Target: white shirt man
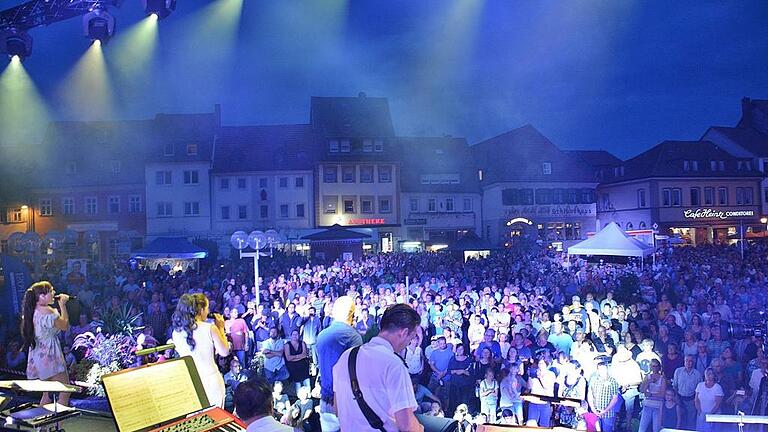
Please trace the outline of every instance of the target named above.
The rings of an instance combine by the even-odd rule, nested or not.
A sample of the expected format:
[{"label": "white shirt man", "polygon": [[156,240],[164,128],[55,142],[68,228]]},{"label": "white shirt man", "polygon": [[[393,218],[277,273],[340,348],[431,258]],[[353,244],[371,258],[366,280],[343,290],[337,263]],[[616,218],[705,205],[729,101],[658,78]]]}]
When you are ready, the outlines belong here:
[{"label": "white shirt man", "polygon": [[[409,430],[415,432],[423,432],[423,428],[414,415],[414,410],[418,407],[410,376],[402,359],[395,353],[404,350],[412,338],[416,337],[416,332],[419,327],[420,318],[418,313],[406,304],[397,304],[388,308],[382,317],[380,334],[358,348],[356,363],[356,376],[360,391],[366,403],[383,424],[383,429],[387,431]],[[333,381],[334,397],[341,431],[375,431],[364,415],[352,390],[349,367],[350,349],[343,353],[333,368]]]}]

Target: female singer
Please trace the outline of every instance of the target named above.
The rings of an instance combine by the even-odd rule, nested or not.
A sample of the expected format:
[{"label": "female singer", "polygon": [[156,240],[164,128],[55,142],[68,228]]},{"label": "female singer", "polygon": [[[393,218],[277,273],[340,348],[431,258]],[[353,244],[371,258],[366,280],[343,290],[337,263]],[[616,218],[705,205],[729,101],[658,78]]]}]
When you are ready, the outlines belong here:
[{"label": "female singer", "polygon": [[209,302],[205,294],[183,294],[178,302],[177,307],[172,317],[173,332],[172,337],[175,348],[180,356],[191,356],[194,361],[210,404],[223,408],[225,399],[225,383],[215,361],[214,352],[222,356],[229,356],[229,347],[224,332],[224,320],[221,314],[214,314],[215,324],[206,322],[209,312]]},{"label": "female singer", "polygon": [[[49,306],[54,301],[55,291],[50,282],[42,281],[34,284],[27,289],[23,298],[23,311],[21,329],[24,346],[28,348],[27,379],[34,379],[58,381],[65,384],[69,384],[66,364],[58,336],[61,331],[66,331],[69,327],[68,315],[66,305],[70,297],[65,294],[60,294],[58,300],[60,312]],[[68,405],[70,393],[62,393],[59,399],[59,404]],[[50,403],[51,399],[48,393],[43,393],[40,404],[44,405]]]}]

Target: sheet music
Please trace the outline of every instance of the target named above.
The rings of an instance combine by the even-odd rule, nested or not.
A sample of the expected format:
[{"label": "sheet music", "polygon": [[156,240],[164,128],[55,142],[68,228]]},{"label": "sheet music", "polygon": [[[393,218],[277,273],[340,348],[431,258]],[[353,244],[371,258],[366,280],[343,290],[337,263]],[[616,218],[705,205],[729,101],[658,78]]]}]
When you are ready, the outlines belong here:
[{"label": "sheet music", "polygon": [[204,408],[201,404],[185,361],[168,361],[116,375],[105,377],[104,382],[115,419],[121,431],[136,431],[177,418]]}]

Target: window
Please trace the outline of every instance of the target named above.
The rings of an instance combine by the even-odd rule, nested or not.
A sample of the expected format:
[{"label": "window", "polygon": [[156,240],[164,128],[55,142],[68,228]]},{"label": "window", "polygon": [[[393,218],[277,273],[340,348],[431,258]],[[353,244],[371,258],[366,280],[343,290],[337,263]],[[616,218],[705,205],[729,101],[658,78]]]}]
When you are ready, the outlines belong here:
[{"label": "window", "polygon": [[413,198],[409,200],[409,207],[411,212],[418,212],[419,210],[419,200],[415,198]]},{"label": "window", "polygon": [[295,177],[294,182],[295,189],[296,188],[303,188],[304,186],[304,177]]},{"label": "window", "polygon": [[430,212],[436,212],[437,210],[437,200],[434,198],[429,198],[428,201],[428,207],[427,211]]},{"label": "window", "polygon": [[85,200],[85,213],[90,215],[94,215],[97,214],[98,210],[97,205],[97,198],[95,197],[86,197]]},{"label": "window", "polygon": [[564,202],[564,190],[560,188],[554,188],[556,189],[552,189],[552,204],[563,204]]},{"label": "window", "polygon": [[175,154],[175,148],[174,143],[170,142],[166,142],[164,145],[164,156],[174,156]]},{"label": "window", "polygon": [[647,204],[646,201],[646,193],[645,189],[638,189],[637,192],[637,206],[640,208],[645,208]]},{"label": "window", "polygon": [[768,188],[764,189],[764,199],[767,203],[768,201]]},{"label": "window", "polygon": [[392,212],[391,205],[391,201],[389,197],[380,197],[379,200],[379,212],[383,214],[386,213],[390,213]]},{"label": "window", "polygon": [[363,142],[363,146],[362,148],[364,153],[369,153],[373,151],[373,140],[371,139],[364,139]]},{"label": "window", "polygon": [[700,188],[696,187],[692,187],[690,190],[690,200],[691,206],[697,206],[701,205],[701,192]]},{"label": "window", "polygon": [[374,213],[373,198],[374,197],[361,197],[361,212],[366,214],[373,213]]},{"label": "window", "polygon": [[75,213],[75,203],[73,198],[63,198],[62,201],[62,211],[64,215],[74,215]]},{"label": "window", "polygon": [[187,216],[195,216],[199,215],[200,209],[199,202],[185,202],[184,205],[184,215]]},{"label": "window", "polygon": [[591,189],[582,189],[581,196],[581,203],[588,204],[595,203],[595,191]]},{"label": "window", "polygon": [[352,214],[356,213],[355,210],[355,202],[353,198],[344,197],[343,200],[343,212],[346,214]]},{"label": "window", "polygon": [[693,160],[692,162],[691,160],[691,167],[692,171],[698,171],[699,167],[698,166],[698,162],[697,160]]},{"label": "window", "polygon": [[288,186],[288,178],[286,177],[279,177],[278,182],[279,189],[280,188],[287,188]]},{"label": "window", "polygon": [[502,205],[517,205],[520,201],[521,195],[519,189],[502,189]]},{"label": "window", "polygon": [[624,176],[624,167],[622,166],[618,167],[614,167],[614,177],[619,177]]},{"label": "window", "polygon": [[185,170],[184,173],[184,184],[189,185],[195,185],[199,183],[199,174],[197,170]]},{"label": "window", "polygon": [[279,206],[279,210],[280,218],[284,218],[284,219],[289,217],[289,205],[287,204],[282,204]]},{"label": "window", "polygon": [[237,188],[240,189],[246,189],[247,185],[247,181],[246,178],[237,178]]},{"label": "window", "polygon": [[305,205],[303,204],[297,204],[296,207],[296,217],[299,218],[304,218],[305,216]]},{"label": "window", "polygon": [[170,202],[159,202],[157,205],[157,213],[158,217],[168,217],[172,216],[173,212],[172,211],[172,203]]},{"label": "window", "polygon": [[717,161],[713,160],[711,160],[710,163],[710,167],[711,171],[716,171],[717,169]]},{"label": "window", "polygon": [[721,160],[719,161],[718,162],[718,170],[720,171],[724,171],[725,169],[725,161]]},{"label": "window", "polygon": [[12,212],[12,222],[21,222],[22,220],[22,209],[20,208],[14,208]]},{"label": "window", "polygon": [[119,214],[120,212],[120,197],[118,196],[110,196],[108,199],[108,210],[109,214]]},{"label": "window", "polygon": [[262,201],[266,201],[268,197],[267,194],[266,190],[264,190],[262,189],[259,194],[260,200]]},{"label": "window", "polygon": [[242,220],[247,219],[248,216],[247,205],[239,205],[238,208],[238,219]]},{"label": "window", "polygon": [[186,154],[189,156],[194,156],[198,155],[198,145],[194,143],[191,143],[186,145]]},{"label": "window", "polygon": [[683,163],[683,170],[686,171],[690,171],[690,164],[688,160],[684,160]]},{"label": "window", "polygon": [[545,162],[543,163],[542,164],[542,170],[543,174],[548,175],[550,175],[552,172],[551,162]]},{"label": "window", "polygon": [[268,185],[268,179],[263,177],[261,178],[259,178],[259,187],[262,188],[266,188]]},{"label": "window", "polygon": [[350,140],[346,139],[342,140],[340,140],[340,147],[339,145],[340,152],[345,153],[350,153],[351,149],[351,144]]},{"label": "window", "polygon": [[472,211],[473,207],[472,198],[464,198],[463,201],[463,211],[468,212],[468,211]]},{"label": "window", "polygon": [[753,188],[749,187],[745,187],[747,188],[744,188],[744,204],[747,205],[752,205],[753,203]]},{"label": "window", "polygon": [[445,201],[445,205],[447,213],[448,212],[452,212],[455,210],[454,205],[454,199],[452,198],[447,198]]},{"label": "window", "polygon": [[75,175],[77,172],[77,165],[76,161],[67,161],[65,165],[65,174],[68,175]]},{"label": "window", "polygon": [[141,213],[143,210],[142,202],[141,200],[141,196],[135,195],[131,195],[133,196],[129,196],[129,207],[128,209],[129,213]]},{"label": "window", "polygon": [[705,187],[704,190],[704,205],[714,205],[714,188],[710,187]]},{"label": "window", "polygon": [[537,204],[552,204],[552,189],[536,189],[535,195]]},{"label": "window", "polygon": [[355,167],[353,166],[342,166],[342,182],[345,183],[355,183]]},{"label": "window", "polygon": [[110,164],[111,173],[115,174],[119,174],[121,171],[121,161],[117,160],[112,160],[111,159]]},{"label": "window", "polygon": [[228,206],[222,206],[221,209],[221,219],[224,220],[229,220],[230,218],[230,207]]},{"label": "window", "polygon": [[337,167],[335,166],[326,166],[323,168],[324,176],[324,182],[327,183],[337,183]]},{"label": "window", "polygon": [[372,165],[361,165],[360,168],[360,182],[363,183],[373,183],[374,169]]},{"label": "window", "polygon": [[269,210],[268,209],[268,205],[261,205],[260,208],[260,218],[263,219],[267,219],[268,217]]},{"label": "window", "polygon": [[380,165],[378,167],[379,179],[379,183],[391,183],[392,181],[392,167],[389,165]]},{"label": "window", "polygon": [[329,140],[329,152],[334,153],[338,153],[339,151],[339,141],[337,140]]},{"label": "window", "polygon": [[230,183],[229,178],[221,178],[219,184],[220,182],[220,189],[223,190],[228,190],[230,187]]},{"label": "window", "polygon": [[40,215],[43,216],[50,216],[53,214],[52,207],[52,203],[51,199],[41,199],[39,204],[40,208]]},{"label": "window", "polygon": [[662,205],[666,207],[671,206],[672,201],[671,194],[671,189],[665,187],[662,191]]},{"label": "window", "polygon": [[159,186],[167,185],[171,185],[172,183],[172,172],[170,171],[157,171],[156,174],[156,185],[161,185]]},{"label": "window", "polygon": [[728,205],[728,191],[726,187],[718,187],[718,205],[723,206]]},{"label": "window", "polygon": [[751,205],[753,201],[752,197],[753,189],[751,188],[747,188],[738,187],[736,190],[736,205]]},{"label": "window", "polygon": [[323,196],[323,212],[326,214],[336,214],[337,212],[338,196]]},{"label": "window", "polygon": [[681,206],[682,196],[681,189],[679,188],[673,188],[672,191],[672,206]]},{"label": "window", "polygon": [[375,139],[374,142],[374,152],[378,152],[380,153],[384,151],[384,143],[383,139]]}]

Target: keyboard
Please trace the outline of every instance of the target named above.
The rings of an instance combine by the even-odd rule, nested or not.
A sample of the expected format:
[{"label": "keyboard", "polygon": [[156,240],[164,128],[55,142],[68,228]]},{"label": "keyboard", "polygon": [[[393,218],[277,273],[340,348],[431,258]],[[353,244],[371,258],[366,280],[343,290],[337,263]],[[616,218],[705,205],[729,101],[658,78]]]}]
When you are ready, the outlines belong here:
[{"label": "keyboard", "polygon": [[220,408],[215,407],[175,422],[152,430],[151,432],[207,432],[211,431],[216,432],[242,432],[246,431],[246,426],[232,414]]}]

